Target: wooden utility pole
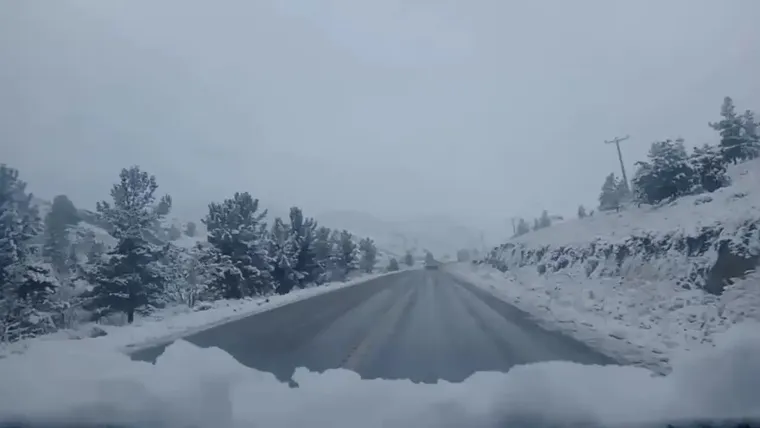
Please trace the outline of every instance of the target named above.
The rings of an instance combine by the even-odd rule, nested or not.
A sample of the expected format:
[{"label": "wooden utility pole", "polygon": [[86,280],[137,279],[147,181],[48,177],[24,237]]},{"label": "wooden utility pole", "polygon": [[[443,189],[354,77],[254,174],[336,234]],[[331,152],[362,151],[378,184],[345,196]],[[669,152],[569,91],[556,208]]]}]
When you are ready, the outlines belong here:
[{"label": "wooden utility pole", "polygon": [[624,137],[617,137],[612,140],[605,141],[606,144],[610,144],[614,143],[616,146],[622,173],[622,177],[626,187],[626,189],[630,189],[626,173],[621,151],[620,146],[620,142],[629,139],[629,134]]}]

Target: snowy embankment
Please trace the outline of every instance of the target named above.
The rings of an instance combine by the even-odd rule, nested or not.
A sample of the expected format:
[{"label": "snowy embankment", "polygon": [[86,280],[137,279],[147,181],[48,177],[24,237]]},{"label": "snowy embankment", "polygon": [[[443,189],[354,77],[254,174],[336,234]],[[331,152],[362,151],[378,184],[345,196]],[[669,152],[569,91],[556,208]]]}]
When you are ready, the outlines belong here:
[{"label": "snowy embankment", "polygon": [[360,284],[395,272],[364,275],[345,282],[336,282],[292,291],[288,294],[200,303],[196,308],[192,309],[184,305],[174,305],[143,317],[138,316],[133,324],[119,326],[90,323],[84,324],[74,329],[67,329],[50,334],[9,344],[0,344],[0,356],[17,353],[25,353],[30,349],[43,344],[75,340],[78,345],[87,346],[84,342],[90,342],[94,345],[129,353],[137,350],[178,339],[204,330],[325,293]]},{"label": "snowy embankment", "polygon": [[550,362],[518,366],[506,373],[477,373],[461,383],[416,384],[405,380],[361,380],[357,374],[346,370],[330,370],[321,374],[298,368],[293,378],[299,387],[293,389],[270,374],[245,367],[219,348],[202,349],[182,340],[169,346],[154,364],[129,360],[127,356],[112,349],[69,342],[43,343],[23,355],[12,355],[0,362],[0,424],[6,422],[86,426],[152,426],[173,427],[200,426],[224,428],[251,426],[271,428],[305,426],[328,427],[422,427],[585,426],[636,426],[640,424],[675,422],[760,418],[760,360],[751,357],[760,354],[760,324],[737,327],[719,338],[716,347],[702,354],[685,355],[673,362],[673,372],[660,378],[643,368],[614,366],[588,366],[565,362]]},{"label": "snowy embankment", "polygon": [[757,267],[760,253],[760,159],[731,167],[732,185],[712,193],[685,197],[659,207],[630,207],[620,212],[598,213],[592,217],[566,222],[516,238],[494,250],[484,265],[454,267],[452,271],[533,315],[548,327],[563,330],[625,361],[668,369],[668,361],[677,350],[694,350],[711,346],[715,335],[746,319],[760,319],[760,275],[749,273]]}]

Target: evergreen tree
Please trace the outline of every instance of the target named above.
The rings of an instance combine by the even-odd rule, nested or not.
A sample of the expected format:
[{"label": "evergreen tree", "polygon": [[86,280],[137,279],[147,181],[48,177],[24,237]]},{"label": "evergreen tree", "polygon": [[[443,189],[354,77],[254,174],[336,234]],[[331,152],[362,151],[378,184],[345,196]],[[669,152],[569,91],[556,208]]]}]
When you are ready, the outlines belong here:
[{"label": "evergreen tree", "polygon": [[534,218],[534,223],[532,229],[534,231],[536,231],[540,229],[541,227],[540,222],[538,218]]},{"label": "evergreen tree", "polygon": [[332,246],[330,238],[331,230],[326,227],[320,227],[315,231],[314,244],[314,255],[317,266],[317,283],[322,283],[328,280],[329,273],[331,270],[331,254]]},{"label": "evergreen tree", "polygon": [[69,270],[69,265],[67,261],[70,251],[71,242],[69,236],[71,227],[76,225],[80,220],[77,210],[71,201],[64,195],[59,195],[54,198],[51,209],[45,217],[45,243],[43,249],[43,255],[51,264],[54,270],[59,277],[64,276],[68,276]]},{"label": "evergreen tree", "polygon": [[189,237],[195,237],[197,232],[197,227],[196,223],[191,221],[187,223],[184,234],[188,236]]},{"label": "evergreen tree", "polygon": [[367,237],[361,240],[359,244],[360,257],[359,262],[359,267],[363,272],[368,273],[372,273],[373,270],[376,263],[377,255],[377,249],[372,239]]},{"label": "evergreen tree", "polygon": [[641,203],[656,203],[665,199],[679,197],[690,193],[699,180],[684,146],[682,139],[673,141],[669,140],[653,143],[648,154],[649,162],[637,162],[637,169],[634,180],[634,186],[637,200]]},{"label": "evergreen tree", "polygon": [[150,230],[161,218],[159,210],[154,209],[155,193],[158,187],[155,177],[143,171],[137,166],[121,170],[119,182],[113,186],[111,192],[112,202],[103,201],[98,203],[96,207],[98,213],[110,226],[110,233],[118,243],[88,269],[90,280],[95,286],[86,296],[89,300],[86,306],[93,311],[96,318],[117,312],[126,313],[128,323],[133,323],[135,312],[139,310],[145,311],[164,305],[165,270],[161,268],[159,260],[162,256],[163,248],[150,242],[147,237]]},{"label": "evergreen tree", "polygon": [[35,247],[33,242],[42,229],[42,225],[37,210],[31,203],[32,195],[26,193],[26,183],[19,179],[18,171],[3,164],[0,168],[0,341],[12,341],[49,331],[56,326],[45,312],[54,308],[52,297],[58,286],[57,280],[49,275],[49,268],[38,261]]},{"label": "evergreen tree", "polygon": [[407,251],[404,257],[404,262],[407,266],[412,267],[414,264],[414,258],[411,252]]},{"label": "evergreen tree", "polygon": [[271,273],[273,266],[267,250],[268,238],[263,220],[267,211],[258,212],[259,199],[253,199],[249,193],[238,193],[221,203],[211,203],[206,218],[202,220],[208,231],[208,242],[218,250],[222,259],[226,258],[229,262],[221,265],[228,269],[220,275],[220,279],[214,286],[218,287],[224,298],[239,298],[250,295],[270,293],[274,288]]},{"label": "evergreen tree", "polygon": [[346,278],[349,273],[357,269],[358,248],[351,233],[346,230],[336,231],[337,236],[333,235],[334,238],[337,238],[334,246],[333,261],[335,269],[335,278],[343,280]]},{"label": "evergreen tree", "polygon": [[695,147],[691,159],[692,166],[696,173],[699,186],[705,191],[712,192],[729,184],[729,179],[726,173],[727,170],[725,162],[719,149],[706,144],[702,147]]},{"label": "evergreen tree", "polygon": [[172,224],[167,230],[167,237],[169,241],[175,241],[181,238],[182,234],[182,231],[176,225]]},{"label": "evergreen tree", "polygon": [[392,258],[389,260],[389,264],[387,268],[387,271],[392,272],[398,271],[400,268],[399,269],[399,264],[396,258]]},{"label": "evergreen tree", "polygon": [[548,214],[547,210],[543,210],[540,218],[539,219],[539,228],[546,228],[551,226],[551,219]]},{"label": "evergreen tree", "polygon": [[583,205],[579,205],[577,213],[579,219],[583,219],[583,218],[587,217],[587,213],[585,208]]},{"label": "evergreen tree", "polygon": [[295,269],[297,262],[297,252],[298,254],[297,242],[291,232],[291,227],[278,217],[274,221],[270,232],[269,253],[273,266],[272,273],[272,277],[276,283],[276,292],[279,294],[287,294],[299,281],[299,276]]},{"label": "evergreen tree", "polygon": [[524,218],[520,218],[517,225],[516,232],[516,236],[520,236],[530,232],[530,227],[528,223]]},{"label": "evergreen tree", "polygon": [[754,112],[747,109],[741,118],[742,124],[742,139],[744,146],[743,154],[745,158],[750,159],[757,158],[760,154],[760,134],[758,131],[758,127],[760,127],[760,122],[755,121]]},{"label": "evergreen tree", "polygon": [[749,154],[743,136],[744,130],[744,124],[742,118],[736,113],[733,101],[730,97],[725,97],[722,105],[720,114],[722,118],[719,122],[709,124],[712,128],[719,132],[721,139],[720,144],[724,158],[728,162],[736,163],[738,160],[742,160],[747,158]]},{"label": "evergreen tree", "polygon": [[297,275],[298,285],[302,287],[309,283],[315,283],[320,274],[315,254],[314,243],[317,225],[313,218],[304,218],[301,208],[296,207],[292,207],[290,211],[290,218],[291,224],[290,231],[291,239],[294,243],[295,253],[295,260],[294,269]]},{"label": "evergreen tree", "polygon": [[605,179],[599,198],[599,211],[619,210],[621,203],[620,180],[616,177],[614,173],[610,173]]}]

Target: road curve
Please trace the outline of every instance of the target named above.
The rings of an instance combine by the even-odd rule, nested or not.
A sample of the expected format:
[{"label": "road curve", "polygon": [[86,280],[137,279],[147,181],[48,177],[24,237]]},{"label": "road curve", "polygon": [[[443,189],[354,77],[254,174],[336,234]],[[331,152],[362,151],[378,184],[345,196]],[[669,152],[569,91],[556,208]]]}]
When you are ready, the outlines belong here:
[{"label": "road curve", "polygon": [[[403,272],[318,296],[207,330],[184,338],[201,347],[219,347],[247,366],[273,373],[283,381],[290,379],[297,366],[319,371],[334,368],[345,368],[355,371],[365,378],[410,379],[416,382],[461,381],[477,371],[506,371],[514,365],[540,361],[563,360],[591,364],[615,364],[613,360],[560,333],[543,330],[524,313],[484,291],[462,281],[441,270],[420,270]],[[131,354],[134,359],[152,361],[163,352],[166,344]]]}]

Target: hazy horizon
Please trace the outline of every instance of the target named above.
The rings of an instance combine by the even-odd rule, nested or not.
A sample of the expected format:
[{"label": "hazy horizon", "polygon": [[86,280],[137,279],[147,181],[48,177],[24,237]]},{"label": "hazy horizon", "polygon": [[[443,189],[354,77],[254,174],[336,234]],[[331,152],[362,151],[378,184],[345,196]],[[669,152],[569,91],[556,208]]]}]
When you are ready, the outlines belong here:
[{"label": "hazy horizon", "polygon": [[177,215],[200,216],[208,202],[222,200],[237,191],[248,191],[269,207],[303,206],[308,214],[346,210],[369,213],[378,218],[448,217],[478,228],[507,223],[511,216],[535,217],[543,210],[572,216],[578,204],[594,205],[605,174],[619,171],[616,150],[602,141],[630,133],[623,149],[630,179],[635,161],[643,159],[652,140],[684,137],[689,145],[718,142],[707,122],[717,120],[723,96],[732,95],[739,110],[760,110],[760,13],[760,3],[752,0],[716,1],[579,1],[505,2],[496,0],[430,2],[326,0],[321,2],[231,1],[220,3],[192,1],[59,1],[55,2],[11,1],[0,3],[0,138],[4,162],[19,169],[32,192],[46,199],[64,192],[81,207],[90,208],[107,194],[120,169],[135,164],[157,176],[161,192],[173,195]]}]

